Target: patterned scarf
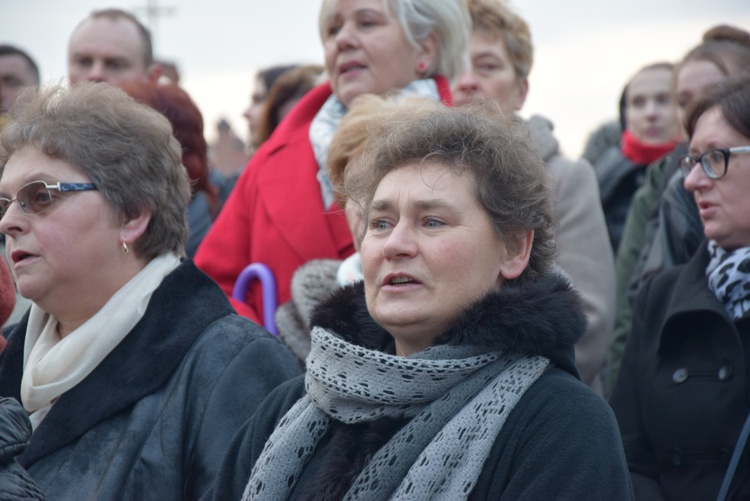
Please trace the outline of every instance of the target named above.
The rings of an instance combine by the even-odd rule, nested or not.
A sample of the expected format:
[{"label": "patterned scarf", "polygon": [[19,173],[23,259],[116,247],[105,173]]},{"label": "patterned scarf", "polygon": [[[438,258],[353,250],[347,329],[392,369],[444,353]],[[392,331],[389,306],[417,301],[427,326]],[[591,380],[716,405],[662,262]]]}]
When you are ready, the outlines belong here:
[{"label": "patterned scarf", "polygon": [[547,368],[550,360],[539,356],[523,356],[498,352],[483,353],[479,347],[439,345],[402,358],[354,345],[317,326],[312,333],[312,349],[307,360],[306,395],[296,403],[282,419],[269,439],[255,465],[242,500],[286,500],[318,443],[327,431],[332,419],[349,424],[372,421],[385,417],[411,419],[370,460],[345,496],[345,500],[398,500],[466,499],[475,486],[490,451],[507,417],[525,392]]},{"label": "patterned scarf", "polygon": [[[334,133],[339,123],[346,113],[346,107],[333,93],[323,105],[312,121],[309,131],[309,136],[315,157],[319,167],[317,177],[321,187],[321,192],[325,209],[330,208],[334,201],[334,191],[327,174],[327,154]],[[416,95],[439,100],[440,96],[436,81],[431,79],[413,81],[395,95],[399,97]]]},{"label": "patterned scarf", "polygon": [[713,240],[709,240],[708,248],[711,258],[706,270],[709,288],[724,306],[732,319],[736,321],[744,317],[750,310],[750,247],[741,248],[732,251],[728,251],[722,248]]}]

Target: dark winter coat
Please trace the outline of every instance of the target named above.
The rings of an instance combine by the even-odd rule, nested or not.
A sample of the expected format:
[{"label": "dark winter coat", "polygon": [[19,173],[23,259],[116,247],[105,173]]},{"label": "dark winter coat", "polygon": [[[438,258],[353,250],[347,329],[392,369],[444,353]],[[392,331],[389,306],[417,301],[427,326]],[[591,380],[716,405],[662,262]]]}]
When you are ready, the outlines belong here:
[{"label": "dark winter coat", "polygon": [[[705,242],[690,262],[654,276],[643,285],[634,306],[633,330],[625,350],[619,377],[611,402],[619,423],[637,499],[707,500],[716,498],[742,425],[750,409],[747,365],[750,330],[750,319],[734,323],[707,285],[705,270],[710,259]],[[727,499],[750,500],[750,466],[747,449],[740,463]]]},{"label": "dark winter coat", "polygon": [[632,199],[637,189],[643,184],[647,166],[635,163],[623,155],[620,148],[612,147],[601,157],[595,166],[595,169],[599,183],[601,202],[613,251],[617,255],[624,228],[627,215]]},{"label": "dark winter coat", "polygon": [[[210,487],[230,438],[274,387],[299,373],[293,357],[279,342],[256,325],[236,314],[217,285],[189,261],[184,262],[166,277],[153,294],[144,316],[128,335],[89,376],[58,399],[34,432],[28,447],[18,459],[49,499],[72,500],[158,499],[171,500],[198,498]],[[27,316],[11,333],[7,347],[0,357],[0,395],[19,399]]]},{"label": "dark winter coat", "polygon": [[[504,349],[549,357],[554,367],[545,372],[528,390],[514,408],[499,434],[469,499],[609,499],[626,500],[632,497],[624,456],[613,415],[604,401],[578,380],[572,355],[574,344],[586,327],[578,296],[560,277],[548,277],[538,283],[524,286],[507,285],[499,292],[490,294],[467,311],[454,327],[437,339],[436,343],[485,345],[488,350]],[[388,441],[405,422],[388,419],[350,426],[335,421],[305,467],[290,499],[322,499],[318,493],[331,488],[344,492],[373,453]],[[282,386],[270,396],[250,422],[238,433],[223,462],[214,491],[214,500],[236,500],[241,498],[254,464],[278,421],[304,393],[304,379],[298,378]],[[392,352],[393,338],[368,315],[364,299],[363,286],[360,282],[340,290],[317,310],[312,322],[337,333],[349,341],[371,348]]]},{"label": "dark winter coat", "polygon": [[17,464],[16,458],[26,447],[31,434],[31,426],[26,412],[16,400],[11,398],[0,398],[0,501],[6,501],[43,500],[43,496],[27,472]]}]

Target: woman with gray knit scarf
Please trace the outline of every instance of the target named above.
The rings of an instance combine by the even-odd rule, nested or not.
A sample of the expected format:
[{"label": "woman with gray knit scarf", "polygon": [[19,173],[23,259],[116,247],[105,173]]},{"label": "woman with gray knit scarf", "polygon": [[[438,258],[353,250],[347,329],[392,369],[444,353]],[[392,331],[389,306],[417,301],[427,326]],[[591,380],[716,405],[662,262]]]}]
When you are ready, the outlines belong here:
[{"label": "woman with gray knit scarf", "polygon": [[545,165],[529,144],[529,133],[519,118],[487,115],[475,107],[453,109],[428,102],[417,108],[411,106],[370,124],[358,174],[344,183],[348,196],[363,203],[365,227],[360,244],[364,280],[340,289],[315,310],[306,375],[277,388],[235,438],[224,459],[214,489],[214,499],[272,500],[499,499],[632,499],[632,491],[616,422],[606,403],[578,379],[573,358],[573,345],[586,329],[580,299],[566,279],[553,273],[554,219]]}]

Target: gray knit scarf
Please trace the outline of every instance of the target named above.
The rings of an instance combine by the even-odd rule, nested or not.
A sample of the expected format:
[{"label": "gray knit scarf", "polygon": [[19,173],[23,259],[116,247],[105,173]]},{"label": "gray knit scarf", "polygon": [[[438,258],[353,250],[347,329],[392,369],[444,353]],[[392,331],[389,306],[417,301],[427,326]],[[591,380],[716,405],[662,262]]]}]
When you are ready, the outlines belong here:
[{"label": "gray knit scarf", "polygon": [[472,346],[434,346],[408,357],[395,356],[354,345],[319,327],[312,330],[312,349],[307,360],[306,395],[296,403],[282,419],[270,437],[255,465],[243,495],[243,500],[283,500],[287,498],[319,441],[325,434],[332,419],[349,424],[376,420],[384,417],[412,419],[378,451],[355,480],[345,500],[393,500],[466,499],[475,486],[490,451],[507,417],[525,392],[550,364],[548,358],[495,352],[483,353],[481,348]]}]

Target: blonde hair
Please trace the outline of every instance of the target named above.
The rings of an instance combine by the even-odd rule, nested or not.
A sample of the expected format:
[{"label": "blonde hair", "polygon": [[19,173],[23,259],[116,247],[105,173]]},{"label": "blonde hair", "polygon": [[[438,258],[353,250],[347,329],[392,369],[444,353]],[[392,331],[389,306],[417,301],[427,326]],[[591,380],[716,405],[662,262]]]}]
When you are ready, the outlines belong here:
[{"label": "blonde hair", "polygon": [[506,2],[501,0],[467,0],[472,23],[472,29],[497,38],[503,41],[518,78],[525,79],[529,76],[533,63],[533,47],[530,29],[525,20],[510,8]]},{"label": "blonde hair", "polygon": [[[416,47],[423,40],[432,35],[436,36],[438,43],[437,57],[424,75],[429,77],[439,74],[451,80],[458,78],[463,68],[464,56],[468,43],[468,37],[471,25],[468,11],[464,0],[383,0],[384,4],[399,22],[407,39]],[[319,31],[322,43],[328,38],[327,30],[328,24],[341,0],[323,0],[319,17]]]},{"label": "blonde hair", "polygon": [[345,193],[345,171],[360,154],[364,151],[369,134],[369,130],[398,110],[423,106],[430,100],[426,98],[412,96],[400,99],[391,98],[387,99],[373,94],[364,94],[354,99],[350,105],[346,114],[337,128],[330,145],[327,158],[327,171],[329,179],[334,189],[334,195],[337,203],[340,207],[344,207],[347,197]]}]

